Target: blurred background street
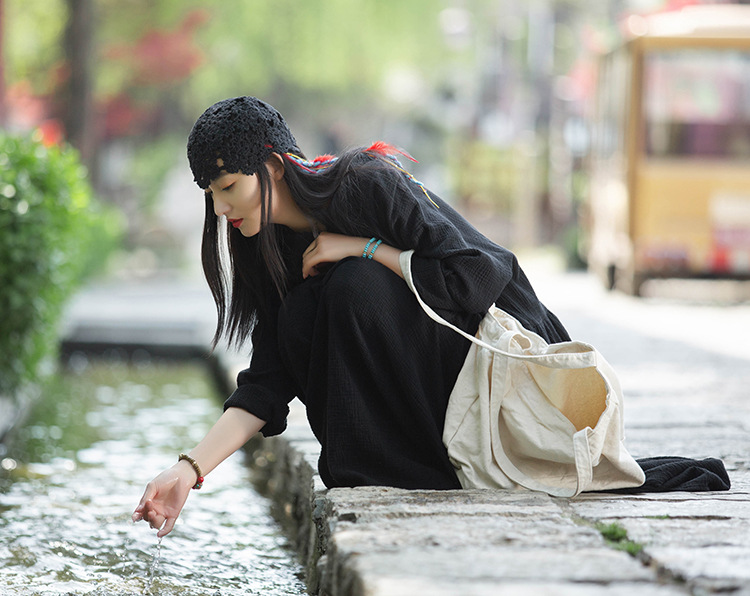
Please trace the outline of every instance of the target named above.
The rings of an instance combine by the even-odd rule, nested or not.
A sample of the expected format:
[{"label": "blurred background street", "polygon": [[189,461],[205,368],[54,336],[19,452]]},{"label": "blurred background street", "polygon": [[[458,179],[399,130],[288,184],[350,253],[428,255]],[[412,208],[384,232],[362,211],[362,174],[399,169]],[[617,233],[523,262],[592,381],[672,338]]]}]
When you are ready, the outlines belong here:
[{"label": "blurred background street", "polygon": [[[704,235],[687,213],[661,208],[648,194],[646,198],[668,220],[641,223],[645,239],[630,239],[635,256],[627,257],[621,247],[600,247],[599,237],[623,234],[599,222],[624,216],[602,211],[597,198],[619,204],[607,188],[621,185],[619,176],[644,176],[627,182],[630,192],[658,184],[671,203],[689,192],[683,187],[667,187],[649,171],[641,174],[628,155],[641,144],[648,164],[685,157],[687,167],[669,175],[679,178],[708,162],[716,168],[748,160],[748,48],[724,43],[708,53],[670,43],[645,62],[643,106],[629,64],[639,64],[641,50],[631,41],[662,35],[689,37],[696,22],[706,24],[705,14],[679,26],[659,24],[658,18],[705,7],[715,14],[730,3],[689,0],[506,0],[273,2],[213,1],[1,0],[0,125],[10,134],[33,134],[46,145],[70,144],[78,150],[96,198],[110,208],[110,225],[123,234],[107,262],[107,274],[134,277],[198,272],[195,235],[201,229],[202,195],[192,183],[184,155],[185,139],[195,118],[212,102],[234,95],[253,94],[280,108],[308,156],[383,139],[405,149],[420,162],[410,167],[418,178],[460,209],[496,241],[515,250],[546,245],[561,251],[568,266],[584,266],[590,257],[600,276],[632,280],[634,265],[651,273],[748,274],[748,184],[722,169],[723,186],[706,190],[710,197],[695,199],[706,222]],[[721,37],[747,35],[716,25],[709,34]],[[739,26],[747,16],[730,14],[722,20]],[[699,244],[701,253],[687,254],[691,244]],[[628,139],[643,127],[645,138]],[[732,139],[723,135],[725,127],[737,132]],[[726,219],[745,225],[738,231]]]},{"label": "blurred background street", "polygon": [[[174,420],[187,403],[201,420],[214,419],[223,394],[199,403],[195,387],[208,387],[203,376],[216,313],[199,265],[204,200],[188,169],[184,146],[194,120],[213,102],[236,95],[256,95],[281,110],[307,157],[383,140],[415,156],[408,169],[494,241],[515,251],[543,302],[560,317],[575,338],[595,344],[620,374],[625,393],[628,444],[636,456],[670,455],[723,457],[739,493],[731,497],[747,501],[750,419],[750,142],[750,5],[714,0],[0,0],[0,500],[0,592],[37,581],[58,593],[144,593],[153,578],[152,540],[118,529],[144,481],[118,449],[125,444],[130,458],[144,459],[162,421]],[[268,534],[274,553],[224,567],[220,547],[205,564],[224,595],[244,591],[254,565],[279,566],[287,594],[304,590],[279,534]],[[91,510],[86,485],[99,495],[111,471],[121,483],[97,518],[103,537],[70,542],[70,534],[84,534],[89,522],[70,513]],[[184,585],[185,593],[205,593],[206,587],[177,566],[162,571],[165,590]],[[145,466],[149,473],[173,459],[175,444],[193,444],[197,430],[178,428],[172,445],[159,444],[158,459]],[[51,542],[38,542],[61,519],[73,525]],[[742,565],[727,564],[727,578],[746,577],[746,549]],[[228,370],[245,362],[246,355],[220,353]],[[231,541],[243,534],[229,523],[217,539]],[[115,361],[112,370],[100,370],[94,351]],[[243,481],[234,499],[256,499]],[[24,510],[28,496],[40,499]]]}]

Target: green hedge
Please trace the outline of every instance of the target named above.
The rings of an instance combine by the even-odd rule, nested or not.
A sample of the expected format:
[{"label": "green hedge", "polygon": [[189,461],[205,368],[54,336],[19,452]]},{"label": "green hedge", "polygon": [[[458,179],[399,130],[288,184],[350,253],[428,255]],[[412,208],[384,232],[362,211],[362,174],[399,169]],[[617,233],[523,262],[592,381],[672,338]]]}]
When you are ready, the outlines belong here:
[{"label": "green hedge", "polygon": [[106,213],[94,199],[83,167],[76,152],[70,148],[46,147],[34,139],[10,136],[0,131],[0,395],[12,395],[23,386],[41,379],[45,363],[50,362],[56,351],[58,323],[66,300],[85,277],[102,265],[109,250],[114,247],[118,234],[119,218]]}]

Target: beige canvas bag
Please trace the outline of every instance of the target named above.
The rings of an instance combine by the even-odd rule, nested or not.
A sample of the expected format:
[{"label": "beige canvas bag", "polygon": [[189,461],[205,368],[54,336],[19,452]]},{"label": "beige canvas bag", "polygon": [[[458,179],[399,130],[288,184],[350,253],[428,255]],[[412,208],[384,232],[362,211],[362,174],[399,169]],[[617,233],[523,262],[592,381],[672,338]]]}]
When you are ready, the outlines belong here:
[{"label": "beige canvas bag", "polygon": [[640,486],[646,480],[643,471],[624,446],[624,437],[621,387],[614,370],[593,346],[577,341],[549,344],[540,336],[524,328],[515,318],[493,305],[481,322],[475,338],[443,319],[422,301],[415,286],[411,271],[411,250],[400,255],[400,265],[407,283],[427,315],[473,342],[449,399],[443,435],[443,440],[462,486],[466,488],[523,488],[542,491],[554,496],[569,497],[588,491]]}]

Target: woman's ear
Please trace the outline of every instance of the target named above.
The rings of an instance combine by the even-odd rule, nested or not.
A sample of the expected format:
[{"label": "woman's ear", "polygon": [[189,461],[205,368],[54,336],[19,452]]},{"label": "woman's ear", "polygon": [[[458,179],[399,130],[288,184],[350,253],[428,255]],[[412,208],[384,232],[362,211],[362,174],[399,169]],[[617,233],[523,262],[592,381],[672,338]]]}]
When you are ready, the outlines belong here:
[{"label": "woman's ear", "polygon": [[272,153],[268,160],[265,163],[270,176],[273,180],[277,181],[283,179],[285,165],[282,157],[277,153]]}]

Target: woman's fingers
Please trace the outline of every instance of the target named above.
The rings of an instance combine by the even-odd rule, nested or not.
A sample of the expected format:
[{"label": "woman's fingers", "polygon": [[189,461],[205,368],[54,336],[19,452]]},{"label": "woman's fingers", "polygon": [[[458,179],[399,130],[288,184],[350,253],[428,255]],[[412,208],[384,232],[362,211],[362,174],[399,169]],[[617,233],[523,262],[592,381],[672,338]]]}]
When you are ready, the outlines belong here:
[{"label": "woman's fingers", "polygon": [[311,275],[315,275],[317,273],[312,262],[312,256],[318,246],[318,235],[313,241],[305,250],[302,257],[302,269],[303,279]]},{"label": "woman's fingers", "polygon": [[132,518],[134,522],[142,520],[148,522],[152,528],[161,528],[166,518],[165,515],[161,514],[155,504],[151,499],[144,499],[138,506],[134,512]]},{"label": "woman's fingers", "polygon": [[193,485],[195,480],[195,473],[191,467],[185,466],[178,469],[174,466],[160,474],[147,485],[142,498],[132,515],[133,521],[146,521],[151,528],[158,530],[158,536],[162,537],[171,531]]},{"label": "woman's fingers", "polygon": [[160,538],[166,535],[171,532],[175,525],[177,517],[176,519],[171,517],[166,519],[164,524],[158,532],[156,537]]},{"label": "woman's fingers", "polygon": [[307,256],[310,253],[316,249],[318,245],[318,240],[319,236],[312,241],[312,242],[305,250],[303,253],[303,257]]},{"label": "woman's fingers", "polygon": [[317,252],[318,247],[318,243],[320,236],[318,236],[308,247],[303,254],[302,265],[302,270],[303,278],[316,275],[317,273],[316,265],[320,262],[320,256]]},{"label": "woman's fingers", "polygon": [[177,517],[169,517],[164,513],[160,513],[152,500],[146,500],[139,504],[132,516],[134,522],[142,520],[147,522],[152,529],[158,529],[157,537],[161,538],[171,532],[175,525]]},{"label": "woman's fingers", "polygon": [[165,516],[159,513],[154,510],[150,510],[147,515],[149,524],[152,529],[161,529],[164,525],[166,518]]},{"label": "woman's fingers", "polygon": [[157,537],[161,538],[171,532],[175,525],[177,517],[169,517],[156,511],[155,509],[149,507],[146,517],[150,527],[158,530]]},{"label": "woman's fingers", "polygon": [[359,256],[367,240],[363,238],[346,236],[327,232],[323,232],[308,246],[303,255],[302,273],[304,278],[318,273],[317,266],[326,263],[333,263],[350,256]]},{"label": "woman's fingers", "polygon": [[150,503],[155,491],[155,490],[150,482],[146,487],[146,488],[142,497],[134,512],[130,518],[135,522],[140,521],[144,519],[145,510],[147,503]]}]

